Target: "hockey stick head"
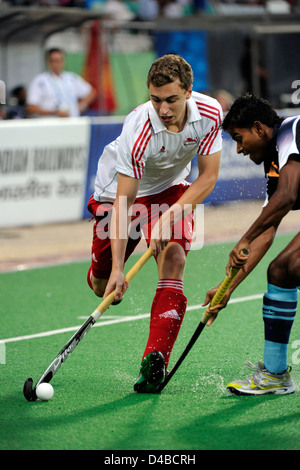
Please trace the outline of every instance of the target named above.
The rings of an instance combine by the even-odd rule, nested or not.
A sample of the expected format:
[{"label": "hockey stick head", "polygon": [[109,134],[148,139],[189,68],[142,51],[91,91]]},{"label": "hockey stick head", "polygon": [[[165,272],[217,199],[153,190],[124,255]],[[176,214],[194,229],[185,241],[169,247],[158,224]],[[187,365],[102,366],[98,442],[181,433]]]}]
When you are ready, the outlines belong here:
[{"label": "hockey stick head", "polygon": [[33,379],[31,378],[27,378],[24,384],[23,390],[23,394],[27,401],[35,401],[37,400],[37,396],[35,390],[35,388],[33,388]]},{"label": "hockey stick head", "polygon": [[[27,401],[35,401],[37,400],[36,389],[39,384],[44,383],[49,383],[51,380],[54,374],[52,369],[48,368],[39,380],[35,386],[34,388],[33,385],[33,379],[31,378],[26,379],[23,389],[23,394]],[[51,367],[53,363],[49,366]]]}]

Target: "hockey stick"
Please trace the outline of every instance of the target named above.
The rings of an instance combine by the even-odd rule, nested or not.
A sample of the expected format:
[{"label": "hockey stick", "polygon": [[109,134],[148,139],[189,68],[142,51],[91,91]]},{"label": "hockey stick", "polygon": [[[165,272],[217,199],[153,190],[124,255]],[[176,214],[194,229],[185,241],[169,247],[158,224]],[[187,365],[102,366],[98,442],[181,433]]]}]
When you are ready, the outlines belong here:
[{"label": "hockey stick", "polygon": [[[171,379],[187,355],[197,340],[206,325],[208,320],[212,315],[206,310],[203,315],[200,322],[185,349],[163,382],[157,387],[156,393],[160,393]],[[217,305],[221,302],[225,295],[229,287],[233,281],[239,270],[238,268],[231,268],[231,277],[226,276],[219,287],[212,299],[209,306],[210,307]],[[248,256],[249,254],[248,250],[244,249],[242,251],[245,256]]]},{"label": "hockey stick", "polygon": [[[90,329],[114,300],[115,291],[113,291],[105,298],[65,345],[47,368],[38,381],[33,389],[33,382],[32,378],[28,378],[24,383],[23,392],[25,398],[29,401],[37,401],[36,389],[38,385],[44,382],[49,383],[58,370]],[[139,259],[135,264],[128,272],[125,277],[125,281],[130,281],[150,258],[152,255],[152,251],[150,247]]]}]

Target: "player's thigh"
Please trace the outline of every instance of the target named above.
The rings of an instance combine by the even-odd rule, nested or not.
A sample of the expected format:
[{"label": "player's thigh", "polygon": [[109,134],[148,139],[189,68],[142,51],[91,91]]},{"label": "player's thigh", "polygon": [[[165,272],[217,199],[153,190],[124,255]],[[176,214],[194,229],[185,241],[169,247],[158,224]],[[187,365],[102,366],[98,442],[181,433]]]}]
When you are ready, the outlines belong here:
[{"label": "player's thigh", "polygon": [[[92,273],[94,278],[101,280],[109,278],[111,272],[112,264],[111,239],[111,233],[110,233],[112,213],[113,203],[111,202],[101,202],[95,201],[93,197],[91,197],[89,203],[88,208],[94,218],[93,235],[92,246],[91,250],[92,256]],[[136,229],[130,231],[125,256],[125,263],[141,239],[140,226],[134,228]]]},{"label": "player's thigh", "polygon": [[[139,220],[141,224],[143,232],[148,244],[150,243],[152,229],[155,225],[160,217],[165,212],[177,202],[188,187],[184,185],[176,185],[165,190],[161,193],[155,194],[137,199],[135,206],[139,209],[135,210],[139,215]],[[194,219],[194,212],[192,211],[182,219],[177,222],[172,228],[172,233],[170,242],[175,242],[182,246],[186,254],[190,250],[193,237]]]}]

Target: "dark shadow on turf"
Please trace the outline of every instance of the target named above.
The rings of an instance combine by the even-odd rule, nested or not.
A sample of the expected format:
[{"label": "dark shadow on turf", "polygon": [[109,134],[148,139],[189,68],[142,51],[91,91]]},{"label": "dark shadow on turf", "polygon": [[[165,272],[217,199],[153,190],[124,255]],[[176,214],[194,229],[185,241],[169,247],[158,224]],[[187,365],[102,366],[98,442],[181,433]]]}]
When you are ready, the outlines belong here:
[{"label": "dark shadow on turf", "polygon": [[[203,417],[203,414],[178,431],[181,437],[184,449],[186,440],[191,449],[210,450],[299,450],[299,440],[295,438],[295,427],[299,427],[300,413],[290,413],[288,403],[290,396],[276,395],[241,397],[231,395],[220,398],[224,403],[224,408],[216,412],[210,410],[207,402],[207,412]],[[270,414],[270,410],[275,411],[271,405],[275,402],[282,402],[282,413],[276,415]],[[265,408],[265,412],[258,413],[257,407]],[[281,403],[276,403],[277,408]]]}]

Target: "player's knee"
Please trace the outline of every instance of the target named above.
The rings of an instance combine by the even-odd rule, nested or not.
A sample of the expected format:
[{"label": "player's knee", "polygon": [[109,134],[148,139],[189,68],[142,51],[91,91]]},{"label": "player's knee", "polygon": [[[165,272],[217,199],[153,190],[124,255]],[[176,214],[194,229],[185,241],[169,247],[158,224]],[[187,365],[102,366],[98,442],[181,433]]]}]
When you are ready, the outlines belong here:
[{"label": "player's knee", "polygon": [[93,290],[96,296],[97,296],[102,298],[104,294],[105,288],[104,290],[98,286],[94,285],[93,286]]},{"label": "player's knee", "polygon": [[294,286],[299,286],[300,284],[300,258],[292,257],[294,258],[290,258],[289,262],[288,269],[289,278],[291,282]]},{"label": "player's knee", "polygon": [[300,283],[300,260],[296,257],[288,256],[284,253],[282,253],[277,256],[277,258],[270,263],[268,270],[268,282],[275,285],[282,286],[296,285],[297,287]]},{"label": "player's knee", "polygon": [[164,270],[168,271],[168,277],[179,277],[184,270],[186,262],[186,257],[184,251],[180,245],[177,244],[166,248],[164,259]]},{"label": "player's knee", "polygon": [[106,279],[100,279],[92,278],[92,288],[95,294],[99,297],[103,297],[106,287],[108,280]]},{"label": "player's knee", "polygon": [[286,280],[288,268],[287,261],[280,255],[278,255],[276,259],[273,260],[270,264],[268,268],[268,282],[275,285],[282,285],[282,283]]},{"label": "player's knee", "polygon": [[106,279],[98,279],[93,276],[91,268],[90,268],[88,272],[87,279],[88,283],[90,287],[98,297],[103,297],[108,280]]}]

